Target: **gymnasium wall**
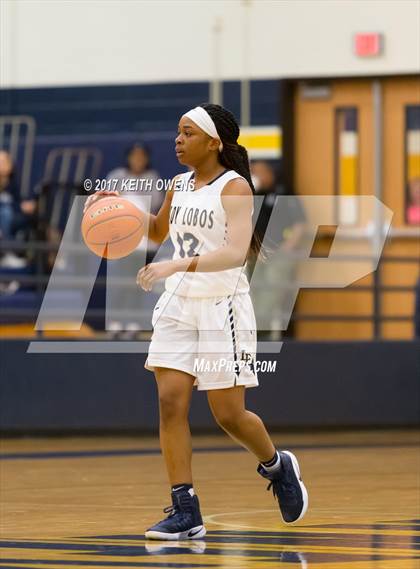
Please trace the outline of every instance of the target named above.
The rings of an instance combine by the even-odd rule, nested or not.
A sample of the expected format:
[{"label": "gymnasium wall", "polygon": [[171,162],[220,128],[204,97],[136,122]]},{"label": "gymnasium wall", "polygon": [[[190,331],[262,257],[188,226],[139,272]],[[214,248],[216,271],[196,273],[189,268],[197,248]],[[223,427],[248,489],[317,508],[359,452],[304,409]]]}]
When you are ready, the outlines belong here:
[{"label": "gymnasium wall", "polygon": [[[290,77],[350,76],[359,75],[417,73],[420,66],[419,34],[420,30],[420,4],[411,0],[317,0],[248,1],[228,0],[191,2],[187,0],[97,1],[1,0],[0,5],[0,49],[2,53],[1,88],[22,87],[192,81],[207,81],[217,73],[222,79]],[[385,37],[385,49],[380,57],[359,59],[353,54],[352,37],[355,32],[382,32]],[[215,37],[214,30],[217,20],[221,28]]]},{"label": "gymnasium wall", "polygon": [[[275,373],[259,373],[260,388],[247,390],[248,407],[261,414],[269,428],[308,428],[396,426],[412,426],[420,424],[420,362],[419,358],[420,342],[289,342],[284,343],[280,354],[260,354],[258,359],[276,361]],[[0,397],[1,401],[0,430],[9,433],[129,430],[156,432],[158,427],[157,396],[153,374],[144,369],[145,354],[27,354],[28,341],[0,341]],[[191,413],[192,430],[217,429],[208,409],[205,393],[195,391]]]}]

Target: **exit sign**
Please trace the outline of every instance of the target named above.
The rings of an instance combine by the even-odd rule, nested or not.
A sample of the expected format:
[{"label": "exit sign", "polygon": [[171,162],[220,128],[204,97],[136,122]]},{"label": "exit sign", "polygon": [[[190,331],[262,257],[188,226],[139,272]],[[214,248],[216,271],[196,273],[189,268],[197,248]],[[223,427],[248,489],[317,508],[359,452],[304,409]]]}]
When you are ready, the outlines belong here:
[{"label": "exit sign", "polygon": [[383,34],[377,33],[359,33],[354,35],[354,46],[356,55],[360,57],[368,57],[377,56],[381,54],[383,49]]}]

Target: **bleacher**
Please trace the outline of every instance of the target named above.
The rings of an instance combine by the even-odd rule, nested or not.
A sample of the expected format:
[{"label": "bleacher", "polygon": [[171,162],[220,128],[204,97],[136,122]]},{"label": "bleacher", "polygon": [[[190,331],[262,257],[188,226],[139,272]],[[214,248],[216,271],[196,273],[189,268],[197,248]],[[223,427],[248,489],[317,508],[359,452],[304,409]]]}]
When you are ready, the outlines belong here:
[{"label": "bleacher", "polygon": [[[162,178],[171,178],[182,170],[173,151],[177,121],[186,108],[192,107],[208,99],[209,83],[194,83],[111,86],[107,87],[73,87],[57,89],[19,89],[19,96],[12,90],[0,90],[0,112],[3,116],[0,125],[0,149],[10,150],[19,176],[20,196],[39,200],[37,227],[11,243],[1,242],[1,250],[13,250],[15,254],[26,259],[26,265],[18,268],[0,267],[0,336],[32,336],[37,333],[33,328],[40,308],[51,269],[51,259],[58,247],[68,218],[73,197],[86,194],[83,189],[84,178],[103,179],[113,169],[124,162],[126,149],[134,142],[140,139],[148,144],[152,157],[152,164]],[[278,123],[278,81],[252,81],[253,102],[251,116],[254,125]],[[105,299],[105,287],[106,261],[99,267],[99,273],[81,334],[103,328],[103,310]],[[238,96],[239,81],[229,81],[224,84],[225,104],[239,114]],[[74,291],[68,291],[67,302],[74,301]],[[27,126],[28,134],[17,128],[20,123]],[[64,330],[56,334],[69,334]]]}]

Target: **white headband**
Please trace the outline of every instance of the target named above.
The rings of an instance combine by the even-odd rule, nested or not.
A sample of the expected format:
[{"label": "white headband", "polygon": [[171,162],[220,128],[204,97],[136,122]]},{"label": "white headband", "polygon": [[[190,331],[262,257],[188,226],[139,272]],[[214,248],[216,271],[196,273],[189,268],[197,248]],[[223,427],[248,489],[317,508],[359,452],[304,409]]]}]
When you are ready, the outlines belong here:
[{"label": "white headband", "polygon": [[223,145],[221,141],[214,122],[211,117],[203,107],[198,106],[183,115],[189,118],[200,128],[207,134],[211,137],[220,140],[219,148],[220,153],[223,149]]}]

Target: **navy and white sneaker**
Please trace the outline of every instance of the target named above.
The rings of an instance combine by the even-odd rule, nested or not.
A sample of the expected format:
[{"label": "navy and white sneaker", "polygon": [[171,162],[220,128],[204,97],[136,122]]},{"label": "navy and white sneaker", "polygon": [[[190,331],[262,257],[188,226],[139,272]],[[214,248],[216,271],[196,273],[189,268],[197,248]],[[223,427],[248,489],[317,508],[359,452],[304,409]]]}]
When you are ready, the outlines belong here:
[{"label": "navy and white sneaker", "polygon": [[168,517],[158,523],[147,530],[145,534],[146,539],[163,540],[179,540],[200,539],[206,534],[206,530],[203,524],[198,498],[194,493],[193,489],[188,490],[172,491],[172,506],[165,508],[164,512],[169,513]]},{"label": "navy and white sneaker", "polygon": [[277,498],[284,523],[293,523],[302,519],[307,511],[308,503],[308,494],[301,478],[299,466],[298,462],[294,454],[289,451],[279,451],[281,463],[279,468],[272,472],[268,472],[261,463],[256,470],[262,476],[270,480],[267,490],[272,489],[273,495]]},{"label": "navy and white sneaker", "polygon": [[303,553],[299,552],[286,551],[281,553],[280,558],[281,563],[292,563],[297,564],[298,562],[301,569],[307,569],[308,565],[306,557]]}]

